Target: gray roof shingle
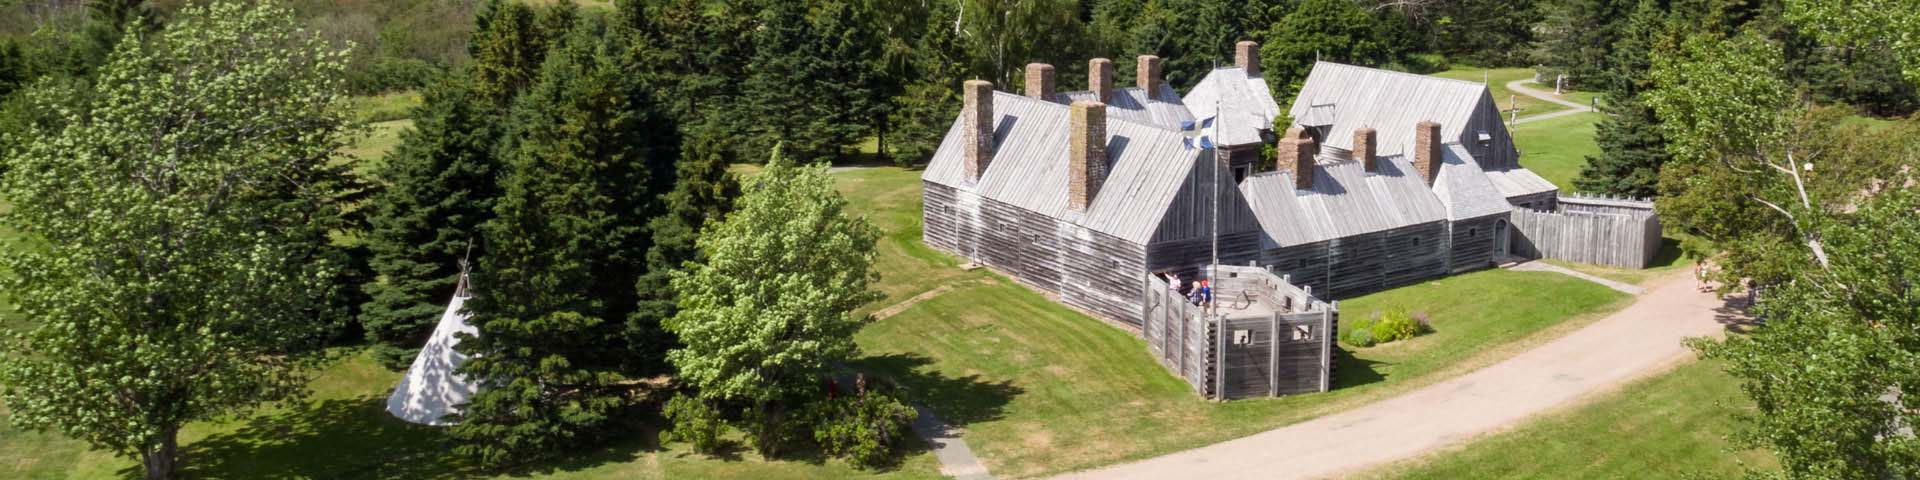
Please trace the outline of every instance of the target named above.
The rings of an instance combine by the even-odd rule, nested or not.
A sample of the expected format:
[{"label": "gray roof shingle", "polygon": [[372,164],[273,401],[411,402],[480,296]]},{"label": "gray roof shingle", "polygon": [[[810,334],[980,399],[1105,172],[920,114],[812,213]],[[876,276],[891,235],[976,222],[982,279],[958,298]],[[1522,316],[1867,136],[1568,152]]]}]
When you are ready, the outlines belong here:
[{"label": "gray roof shingle", "polygon": [[1274,246],[1287,247],[1443,220],[1447,220],[1446,206],[1439,201],[1404,158],[1380,158],[1377,172],[1368,173],[1359,162],[1324,152],[1318,159],[1312,189],[1297,189],[1291,172],[1268,172],[1256,174],[1241,183],[1240,189]]},{"label": "gray roof shingle", "polygon": [[1239,67],[1214,69],[1182,99],[1194,118],[1203,119],[1219,115],[1218,121],[1224,121],[1224,127],[1215,140],[1219,145],[1234,146],[1260,143],[1259,130],[1271,128],[1273,120],[1281,112],[1264,78],[1250,77]]},{"label": "gray roof shingle", "polygon": [[1113,166],[1097,197],[1084,213],[1070,212],[1067,207],[1069,107],[1004,92],[994,92],[995,156],[978,182],[965,178],[962,149],[964,123],[958,117],[922,175],[925,181],[956,187],[1043,215],[1061,219],[1143,245],[1149,241],[1174,196],[1193,169],[1198,151],[1186,149],[1180,132],[1144,125],[1111,116],[1107,119],[1108,154]]},{"label": "gray roof shingle", "polygon": [[[1138,87],[1117,88],[1113,91],[1107,105],[1108,118],[1122,120],[1138,124],[1177,131],[1182,128],[1182,124],[1195,118],[1171,87],[1163,84],[1151,99],[1144,95],[1144,90]],[[1055,102],[1068,105],[1076,101],[1096,101],[1092,91],[1057,92]]]}]

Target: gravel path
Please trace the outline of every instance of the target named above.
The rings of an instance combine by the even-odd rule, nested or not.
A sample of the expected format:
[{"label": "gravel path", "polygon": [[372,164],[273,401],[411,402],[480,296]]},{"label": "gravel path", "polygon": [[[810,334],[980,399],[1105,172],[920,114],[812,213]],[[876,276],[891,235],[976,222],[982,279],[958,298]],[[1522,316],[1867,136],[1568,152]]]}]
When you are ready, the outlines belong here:
[{"label": "gravel path", "polygon": [[1507,82],[1506,87],[1515,92],[1545,101],[1569,107],[1570,109],[1546,114],[1529,116],[1518,119],[1514,124],[1521,124],[1574,115],[1594,111],[1590,106],[1569,101],[1556,97],[1550,92],[1538,90],[1526,86],[1531,81],[1524,79]]},{"label": "gravel path", "polygon": [[1514,426],[1537,415],[1577,404],[1584,398],[1614,390],[1626,382],[1660,372],[1694,355],[1681,343],[1685,338],[1719,335],[1742,317],[1711,294],[1699,291],[1683,272],[1662,277],[1634,304],[1581,329],[1483,369],[1354,409],[1234,440],[1138,462],[1071,474],[1064,477],[1089,479],[1238,478],[1317,478],[1349,473],[1416,456]]}]

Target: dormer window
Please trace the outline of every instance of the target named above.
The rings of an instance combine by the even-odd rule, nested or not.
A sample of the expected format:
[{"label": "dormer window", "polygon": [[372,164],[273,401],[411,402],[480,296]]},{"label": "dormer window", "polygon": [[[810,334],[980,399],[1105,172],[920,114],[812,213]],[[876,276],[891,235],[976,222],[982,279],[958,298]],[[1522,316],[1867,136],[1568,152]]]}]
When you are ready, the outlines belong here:
[{"label": "dormer window", "polygon": [[1493,138],[1489,132],[1482,130],[1477,135],[1477,140],[1478,146],[1485,148],[1490,147]]}]

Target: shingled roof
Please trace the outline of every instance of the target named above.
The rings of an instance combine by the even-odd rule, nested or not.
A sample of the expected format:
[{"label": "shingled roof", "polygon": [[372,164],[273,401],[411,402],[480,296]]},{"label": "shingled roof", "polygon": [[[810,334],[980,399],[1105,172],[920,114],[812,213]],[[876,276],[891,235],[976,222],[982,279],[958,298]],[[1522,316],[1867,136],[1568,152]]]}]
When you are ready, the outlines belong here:
[{"label": "shingled roof", "polygon": [[1069,106],[999,91],[993,93],[994,157],[978,181],[967,178],[963,168],[964,117],[956,119],[922,175],[924,181],[975,192],[981,196],[1141,244],[1147,243],[1173,199],[1192,170],[1200,151],[1187,149],[1179,131],[1134,122],[1117,115],[1107,117],[1107,154],[1113,165],[1100,192],[1085,212],[1073,212],[1067,209]]},{"label": "shingled roof", "polygon": [[[1109,119],[1117,119],[1139,124],[1177,131],[1182,129],[1183,123],[1194,120],[1194,116],[1171,87],[1163,84],[1150,99],[1145,95],[1145,91],[1139,87],[1120,88],[1111,91],[1106,111]],[[1056,93],[1056,102],[1070,106],[1074,101],[1097,101],[1093,92],[1089,91]]]},{"label": "shingled roof", "polygon": [[1281,112],[1264,78],[1250,77],[1239,67],[1214,69],[1182,99],[1194,118],[1220,117],[1217,121],[1224,120],[1224,126],[1215,140],[1219,145],[1234,146],[1260,143],[1259,129],[1271,129],[1273,120]]},{"label": "shingled roof", "polygon": [[[1289,116],[1301,125],[1308,125],[1307,120],[1332,126],[1325,134],[1324,144],[1341,149],[1351,149],[1352,133],[1356,128],[1371,127],[1383,132],[1410,132],[1417,123],[1430,120],[1441,124],[1441,138],[1462,138],[1469,121],[1483,102],[1492,106],[1492,98],[1483,84],[1478,83],[1317,61],[1289,111]],[[1412,135],[1382,135],[1377,151],[1384,155],[1405,152],[1412,141]]]},{"label": "shingled roof", "polygon": [[1311,188],[1298,190],[1290,172],[1266,172],[1252,175],[1240,184],[1240,190],[1272,243],[1269,247],[1287,247],[1443,220],[1447,219],[1447,207],[1439,201],[1406,158],[1379,158],[1376,172],[1366,172],[1361,163],[1324,150],[1318,158]]},{"label": "shingled roof", "polygon": [[1452,220],[1462,220],[1509,212],[1512,208],[1506,197],[1463,146],[1456,143],[1442,146],[1443,161],[1432,187],[1434,194],[1446,208],[1448,218]]}]

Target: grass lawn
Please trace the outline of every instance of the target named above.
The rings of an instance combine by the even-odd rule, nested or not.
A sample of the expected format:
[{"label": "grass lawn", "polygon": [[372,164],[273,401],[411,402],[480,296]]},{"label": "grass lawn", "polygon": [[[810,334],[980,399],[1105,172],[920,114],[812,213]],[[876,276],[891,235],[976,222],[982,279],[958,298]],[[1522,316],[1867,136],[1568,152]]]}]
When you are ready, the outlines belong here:
[{"label": "grass lawn", "polygon": [[383,122],[411,118],[413,109],[422,104],[423,99],[421,93],[410,91],[404,91],[378,95],[362,96],[356,96],[349,99],[349,106],[359,120],[369,122]]},{"label": "grass lawn", "polygon": [[386,155],[399,144],[401,133],[413,126],[413,119],[404,119],[370,124],[367,137],[342,152],[351,158],[341,160],[357,162],[356,169],[362,173],[366,173],[382,163]]},{"label": "grass lawn", "polygon": [[1749,469],[1771,470],[1778,464],[1767,452],[1737,448],[1728,438],[1738,430],[1733,415],[1754,410],[1751,402],[1739,391],[1737,382],[1715,362],[1692,361],[1663,374],[1637,382],[1583,406],[1546,416],[1510,432],[1490,436],[1456,451],[1438,454],[1362,475],[1370,478],[1435,479],[1484,478],[1729,478]]},{"label": "grass lawn", "polygon": [[[1491,69],[1468,66],[1456,66],[1451,69],[1431,74],[1432,76],[1477,82],[1485,82],[1494,101],[1504,116],[1507,110],[1518,106],[1520,118],[1569,109],[1565,106],[1540,100],[1511,90],[1505,86],[1509,82],[1522,79],[1529,80],[1534,79],[1534,71],[1530,68],[1495,68]],[[1569,91],[1560,98],[1588,106],[1596,94],[1592,92]],[[1550,83],[1529,85],[1533,89],[1551,93],[1554,87]]]},{"label": "grass lawn", "polygon": [[1572,115],[1516,125],[1512,131],[1516,146],[1521,152],[1521,164],[1557,186],[1564,192],[1571,192],[1576,190],[1572,182],[1586,162],[1586,156],[1599,155],[1599,148],[1595,140],[1595,124],[1605,117],[1597,112]]}]

